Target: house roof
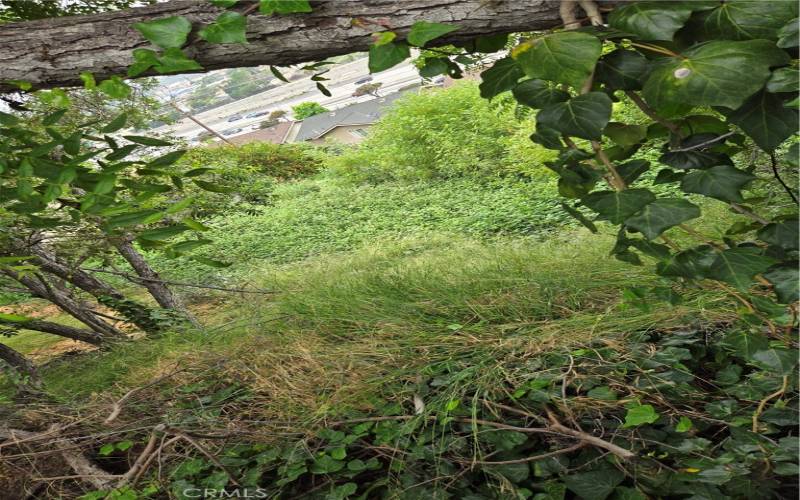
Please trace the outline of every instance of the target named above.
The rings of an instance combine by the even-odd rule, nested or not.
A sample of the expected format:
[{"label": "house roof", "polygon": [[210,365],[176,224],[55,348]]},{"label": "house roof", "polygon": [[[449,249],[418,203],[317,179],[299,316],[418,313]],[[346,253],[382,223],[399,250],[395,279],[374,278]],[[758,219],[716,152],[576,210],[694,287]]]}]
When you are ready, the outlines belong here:
[{"label": "house roof", "polygon": [[312,116],[305,119],[299,123],[299,130],[294,140],[298,141],[313,140],[321,137],[336,127],[352,125],[370,125],[376,122],[390,105],[397,99],[402,96],[404,92],[397,92],[386,96],[350,105],[333,111]]},{"label": "house roof", "polygon": [[228,141],[234,144],[244,144],[254,142],[270,142],[276,144],[283,144],[293,124],[291,121],[284,121],[270,127],[228,138]]}]

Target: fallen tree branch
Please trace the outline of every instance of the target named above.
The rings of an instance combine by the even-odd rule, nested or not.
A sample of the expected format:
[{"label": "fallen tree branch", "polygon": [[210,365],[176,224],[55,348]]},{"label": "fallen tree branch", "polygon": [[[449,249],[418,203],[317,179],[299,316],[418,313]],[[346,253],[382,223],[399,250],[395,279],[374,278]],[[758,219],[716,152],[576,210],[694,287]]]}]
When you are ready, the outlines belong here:
[{"label": "fallen tree branch", "polygon": [[518,459],[502,461],[481,461],[477,460],[469,461],[464,461],[461,463],[468,463],[478,465],[504,465],[524,463],[546,459],[576,451],[586,446],[586,442],[580,442],[572,446],[551,452]]},{"label": "fallen tree branch", "polygon": [[81,270],[92,272],[111,274],[123,277],[137,284],[143,284],[149,282],[155,282],[175,286],[180,286],[225,291],[241,293],[268,294],[274,294],[278,292],[267,290],[258,290],[220,287],[216,286],[182,282],[178,282],[160,279],[146,278],[123,272],[94,268],[81,268]]}]

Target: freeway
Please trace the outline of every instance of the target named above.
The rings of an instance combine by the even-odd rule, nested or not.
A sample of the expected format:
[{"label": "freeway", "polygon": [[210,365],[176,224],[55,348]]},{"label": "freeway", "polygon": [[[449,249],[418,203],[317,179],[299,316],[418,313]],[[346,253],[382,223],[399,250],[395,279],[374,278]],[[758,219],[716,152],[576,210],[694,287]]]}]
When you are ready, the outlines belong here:
[{"label": "freeway", "polygon": [[[280,86],[195,115],[196,118],[218,132],[240,128],[244,130],[229,137],[248,132],[254,126],[264,120],[265,116],[228,122],[229,117],[236,114],[245,114],[256,111],[271,111],[282,109],[290,112],[292,106],[308,101],[314,101],[332,110],[357,102],[373,99],[373,96],[352,97],[352,93],[358,86],[355,82],[369,75],[366,57],[349,63],[335,66],[324,76],[331,80],[323,82],[332,94],[329,98],[325,96],[315,87],[315,82],[307,78],[284,84]],[[409,85],[421,82],[416,68],[407,61],[385,71],[371,75],[374,82],[381,82],[380,95],[391,93]],[[173,124],[160,127],[153,131],[190,140],[195,137],[204,130],[187,118]]]}]

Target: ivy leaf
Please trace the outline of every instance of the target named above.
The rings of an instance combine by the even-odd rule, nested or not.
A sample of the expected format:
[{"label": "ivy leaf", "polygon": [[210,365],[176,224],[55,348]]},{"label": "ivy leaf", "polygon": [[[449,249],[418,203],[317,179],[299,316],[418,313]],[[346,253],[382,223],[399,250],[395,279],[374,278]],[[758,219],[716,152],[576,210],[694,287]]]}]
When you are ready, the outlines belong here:
[{"label": "ivy leaf", "polygon": [[783,1],[771,2],[744,0],[725,1],[718,7],[707,13],[703,25],[705,31],[709,38],[715,38],[735,40],[766,39],[775,41],[778,37],[778,32],[789,20],[797,15],[796,3]]},{"label": "ivy leaf", "polygon": [[775,70],[767,81],[766,86],[767,92],[775,93],[790,92],[797,92],[800,88],[800,70],[795,67],[783,67]]},{"label": "ivy leaf", "polygon": [[628,428],[656,422],[660,418],[658,413],[657,413],[652,405],[647,404],[645,405],[639,405],[628,408],[623,426],[623,428]]},{"label": "ivy leaf", "polygon": [[781,48],[788,48],[797,47],[800,43],[798,40],[800,37],[800,18],[795,17],[795,18],[789,21],[777,32],[778,38],[777,46]]},{"label": "ivy leaf", "polygon": [[677,198],[660,198],[644,207],[638,215],[625,220],[626,226],[642,233],[647,239],[652,240],[670,228],[701,215],[701,210],[695,205],[685,200]]},{"label": "ivy leaf", "polygon": [[627,185],[634,183],[640,176],[648,170],[650,165],[649,161],[639,159],[627,162],[623,164],[617,165],[616,169]]},{"label": "ivy leaf", "polygon": [[374,45],[370,46],[368,66],[371,73],[376,73],[390,68],[410,57],[410,47],[404,42],[392,42],[378,46]]},{"label": "ivy leaf", "polygon": [[131,88],[117,76],[113,76],[97,85],[97,89],[114,99],[123,99],[129,96],[131,92]]},{"label": "ivy leaf", "polygon": [[505,57],[496,61],[492,66],[481,73],[481,82],[479,86],[481,98],[490,99],[503,92],[513,89],[517,83],[518,80],[524,76],[524,72],[513,58],[509,57]]},{"label": "ivy leaf", "polygon": [[313,12],[308,0],[260,0],[259,10],[261,14],[267,15],[276,14],[283,14],[304,13]]},{"label": "ivy leaf", "polygon": [[723,344],[732,350],[739,357],[746,360],[750,360],[755,353],[769,348],[769,340],[763,335],[755,333],[751,333],[744,330],[735,330],[726,334],[723,340]]},{"label": "ivy leaf", "polygon": [[607,125],[603,131],[603,134],[613,141],[613,142],[622,146],[631,146],[639,143],[645,139],[647,130],[644,125],[627,124],[616,122],[612,122]]},{"label": "ivy leaf", "polygon": [[758,231],[757,236],[761,240],[788,250],[798,250],[798,240],[800,236],[798,229],[798,223],[800,222],[796,216],[780,222],[773,222],[765,226]]},{"label": "ivy leaf", "polygon": [[168,146],[173,144],[167,141],[151,137],[143,136],[125,135],[124,138],[132,142],[143,145],[148,146]]},{"label": "ivy leaf", "polygon": [[621,191],[601,191],[590,194],[582,199],[584,205],[595,211],[603,218],[615,224],[620,224],[647,205],[654,202],[656,198],[654,194],[648,190],[636,188],[637,189],[628,189]]},{"label": "ivy leaf", "polygon": [[134,77],[159,64],[157,53],[154,50],[137,48],[132,51],[132,54],[134,58],[134,63],[129,66],[127,73],[127,77]]},{"label": "ivy leaf", "polygon": [[797,364],[797,352],[786,349],[768,349],[760,351],[754,353],[750,359],[751,363],[761,368],[776,374],[783,376],[791,374]]},{"label": "ivy leaf", "polygon": [[693,425],[691,419],[684,416],[681,416],[678,423],[675,428],[676,432],[683,433],[689,431]]},{"label": "ivy leaf", "polygon": [[[681,57],[666,57],[659,61],[647,79],[643,89],[645,98],[652,107],[659,109],[679,105],[720,106],[735,109],[740,107],[746,99],[759,90],[770,75],[770,67],[787,65],[789,61],[788,55],[766,39],[745,41],[713,41],[700,44],[684,52]],[[739,70],[744,67],[749,69],[745,72]]]},{"label": "ivy leaf", "polygon": [[512,56],[520,65],[527,76],[567,84],[577,88],[581,87],[591,74],[600,55],[602,43],[599,39],[589,34],[572,31],[563,31],[543,36],[523,43],[512,50]]},{"label": "ivy leaf", "polygon": [[423,47],[428,42],[458,29],[458,26],[449,25],[440,23],[435,23],[424,21],[417,21],[412,26],[410,31],[407,36],[407,42],[411,45],[419,47]]},{"label": "ivy leaf", "polygon": [[446,58],[437,57],[435,58],[426,58],[424,66],[419,69],[420,76],[424,78],[431,78],[438,75],[447,73],[449,68],[448,59]]},{"label": "ivy leaf", "polygon": [[727,115],[728,120],[741,128],[763,151],[772,152],[789,137],[798,131],[799,122],[797,111],[784,107],[782,99],[773,93],[762,91],[751,97],[738,109]]},{"label": "ivy leaf", "polygon": [[735,168],[729,165],[722,165],[703,170],[696,170],[686,175],[681,182],[681,188],[684,192],[700,194],[724,201],[741,203],[743,199],[740,190],[747,184],[756,178],[754,175]]},{"label": "ivy leaf", "polygon": [[522,104],[537,109],[543,108],[549,105],[561,102],[567,101],[570,97],[568,93],[553,87],[543,80],[537,79],[528,79],[519,83],[513,88],[512,93],[515,99]]},{"label": "ivy leaf", "polygon": [[0,111],[0,124],[8,127],[12,127],[18,124],[20,120],[17,116],[7,113]]},{"label": "ivy leaf", "polygon": [[715,153],[697,150],[691,151],[680,151],[668,152],[662,155],[659,159],[660,162],[672,167],[685,170],[692,169],[701,169],[723,164],[733,164],[732,160],[726,155],[719,153]]},{"label": "ivy leaf", "polygon": [[199,31],[198,34],[201,38],[211,43],[221,44],[234,43],[247,43],[246,34],[246,26],[247,20],[245,16],[236,12],[225,12],[218,17],[215,21]]},{"label": "ivy leaf", "polygon": [[724,250],[718,253],[708,272],[708,277],[734,285],[739,290],[746,291],[752,283],[752,278],[756,275],[764,272],[775,263],[774,259],[763,254],[761,249],[754,247],[739,247]]},{"label": "ivy leaf", "polygon": [[800,300],[800,291],[799,287],[800,279],[800,272],[796,264],[789,266],[782,265],[771,268],[763,274],[764,278],[770,282],[773,286],[773,290],[777,297],[780,303],[787,304]]},{"label": "ivy leaf", "polygon": [[601,92],[591,92],[575,97],[565,102],[556,103],[541,110],[537,115],[537,127],[543,127],[558,131],[566,135],[591,140],[597,140],[601,138],[603,129],[609,121],[612,110],[612,102],[606,94]]},{"label": "ivy leaf", "polygon": [[596,76],[597,80],[614,89],[627,90],[638,90],[642,88],[646,74],[649,70],[649,62],[643,55],[635,51],[618,49],[602,57],[598,62],[596,69]]},{"label": "ivy leaf", "polygon": [[[565,476],[563,480],[567,487],[576,494],[579,498],[587,500],[605,500],[625,478],[625,474],[614,468],[605,468],[597,470],[592,470],[587,472],[572,474]],[[552,498],[563,498],[563,495],[558,497],[549,497]]]},{"label": "ivy leaf", "polygon": [[609,26],[618,30],[635,34],[645,40],[653,40],[672,41],[674,35],[686,22],[692,14],[692,9],[686,2],[636,2],[613,10],[608,17]]},{"label": "ivy leaf", "polygon": [[148,40],[152,43],[162,48],[179,48],[185,44],[192,27],[190,22],[185,18],[181,16],[174,16],[166,18],[150,21],[136,23],[132,26],[137,30]]},{"label": "ivy leaf", "polygon": [[204,69],[201,65],[192,59],[188,58],[180,48],[171,48],[164,51],[162,55],[158,59],[154,69],[158,72],[163,74],[168,73],[184,72]]}]

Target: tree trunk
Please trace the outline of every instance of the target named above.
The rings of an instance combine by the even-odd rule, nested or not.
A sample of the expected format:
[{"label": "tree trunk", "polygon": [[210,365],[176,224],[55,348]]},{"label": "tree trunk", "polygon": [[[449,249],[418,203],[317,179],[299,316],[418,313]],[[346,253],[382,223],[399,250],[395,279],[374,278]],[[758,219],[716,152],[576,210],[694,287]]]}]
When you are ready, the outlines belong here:
[{"label": "tree trunk", "polygon": [[78,268],[71,267],[60,259],[55,253],[48,249],[40,242],[36,242],[17,249],[24,253],[29,252],[36,256],[38,266],[43,271],[54,275],[97,298],[100,303],[120,313],[125,319],[130,321],[144,331],[150,333],[158,333],[163,329],[157,321],[152,320],[149,308],[128,298],[120,291],[90,274]]},{"label": "tree trunk", "polygon": [[[210,44],[195,38],[188,52],[208,71],[221,68],[266,65],[286,65],[319,60],[338,55],[367,50],[373,41],[372,33],[387,30],[396,32],[399,40],[405,38],[414,22],[421,20],[458,25],[458,30],[433,41],[433,45],[463,42],[480,36],[547,29],[561,24],[558,0],[312,0],[313,12],[306,14],[267,16],[252,12],[248,17],[247,44]],[[36,88],[83,85],[78,74],[91,71],[98,81],[113,75],[125,75],[128,67],[133,62],[132,49],[151,46],[133,27],[133,23],[174,16],[185,16],[198,29],[201,24],[212,22],[223,10],[201,0],[174,0],[149,6],[99,14],[3,24],[0,33],[0,92],[16,91],[17,87],[9,82],[14,80],[29,82]],[[253,2],[239,2],[234,9],[241,12],[251,6]]]},{"label": "tree trunk", "polygon": [[41,388],[41,380],[33,363],[22,354],[5,344],[0,343],[0,360],[4,361],[26,379],[18,385],[20,389],[26,392],[35,391]]},{"label": "tree trunk", "polygon": [[23,285],[35,296],[49,301],[57,306],[62,310],[80,321],[97,333],[103,335],[115,337],[124,337],[123,333],[110,324],[98,318],[90,311],[76,302],[70,295],[51,286],[44,279],[41,275],[21,275],[9,269],[3,269],[2,272]]},{"label": "tree trunk", "polygon": [[157,272],[153,270],[141,254],[133,246],[131,236],[127,236],[120,240],[116,240],[114,244],[120,254],[128,262],[135,272],[142,279],[138,282],[146,288],[151,295],[162,308],[174,310],[186,318],[192,324],[197,327],[201,326],[195,317],[187,310],[182,302],[169,288],[161,279]]},{"label": "tree trunk", "polygon": [[31,320],[15,322],[0,320],[0,325],[48,333],[94,345],[101,345],[104,340],[103,336],[95,332],[76,328],[56,323],[35,319],[29,319]]}]

